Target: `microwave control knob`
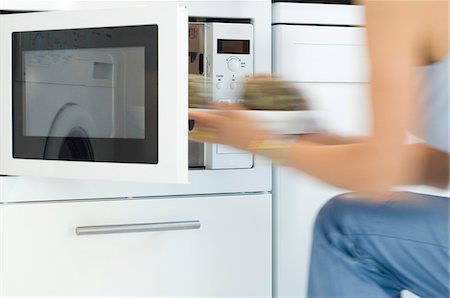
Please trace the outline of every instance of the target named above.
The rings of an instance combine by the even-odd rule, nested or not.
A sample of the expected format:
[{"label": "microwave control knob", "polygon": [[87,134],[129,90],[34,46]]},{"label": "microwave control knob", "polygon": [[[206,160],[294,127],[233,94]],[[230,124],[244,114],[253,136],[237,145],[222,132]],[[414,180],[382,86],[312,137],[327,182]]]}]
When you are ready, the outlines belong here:
[{"label": "microwave control knob", "polygon": [[228,60],[228,69],[233,72],[237,71],[239,68],[240,64],[239,60],[235,58],[230,58],[232,59]]}]

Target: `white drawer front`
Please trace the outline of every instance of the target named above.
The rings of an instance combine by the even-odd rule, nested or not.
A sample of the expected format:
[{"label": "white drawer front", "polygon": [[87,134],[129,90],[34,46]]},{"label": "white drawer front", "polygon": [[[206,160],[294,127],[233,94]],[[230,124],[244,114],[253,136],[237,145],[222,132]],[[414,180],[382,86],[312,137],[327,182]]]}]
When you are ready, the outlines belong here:
[{"label": "white drawer front", "polygon": [[273,72],[284,79],[292,81],[313,82],[367,82],[369,77],[368,68],[368,59],[366,49],[365,32],[363,28],[358,28],[323,26],[305,26],[283,25],[275,25],[273,28],[274,47]]},{"label": "white drawer front", "polygon": [[[4,205],[0,207],[3,211],[2,250],[2,292],[0,297],[36,296],[47,297],[110,297],[164,297],[187,296],[193,297],[244,296],[269,297],[271,293],[271,195],[239,196],[152,199],[61,203],[39,203]],[[200,222],[200,228],[166,231],[123,233],[96,235],[76,235],[75,230],[77,226],[88,226],[170,222],[196,220]]]}]

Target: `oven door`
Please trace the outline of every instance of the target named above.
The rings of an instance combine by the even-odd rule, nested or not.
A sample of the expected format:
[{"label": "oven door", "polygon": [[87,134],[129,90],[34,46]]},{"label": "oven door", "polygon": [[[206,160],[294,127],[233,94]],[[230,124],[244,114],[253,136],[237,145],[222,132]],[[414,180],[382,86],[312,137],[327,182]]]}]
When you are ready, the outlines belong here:
[{"label": "oven door", "polygon": [[144,181],[176,183],[186,183],[188,174],[188,118],[187,114],[188,36],[188,23],[187,8],[183,5],[170,3],[153,3],[140,7],[100,10],[66,11],[16,14],[0,16],[0,81],[1,115],[0,173],[6,175],[23,175],[71,178]]}]

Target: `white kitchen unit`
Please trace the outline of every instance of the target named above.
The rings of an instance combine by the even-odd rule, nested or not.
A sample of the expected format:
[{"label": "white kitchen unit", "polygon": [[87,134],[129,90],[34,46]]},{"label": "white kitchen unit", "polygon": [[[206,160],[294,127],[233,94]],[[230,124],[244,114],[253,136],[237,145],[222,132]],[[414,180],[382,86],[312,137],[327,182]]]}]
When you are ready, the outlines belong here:
[{"label": "white kitchen unit", "polygon": [[[321,110],[322,114],[319,125],[326,130],[342,135],[351,136],[364,135],[369,131],[368,72],[367,55],[365,45],[364,20],[362,7],[350,5],[292,3],[274,3],[273,8],[273,72],[282,78],[295,83],[308,100],[313,109]],[[274,297],[306,297],[308,268],[314,218],[322,205],[329,199],[345,190],[331,187],[307,175],[285,168],[275,168],[273,173],[274,217]]]},{"label": "white kitchen unit", "polygon": [[[30,82],[30,86],[14,91],[13,84],[3,83],[0,88],[2,107],[1,138],[8,137],[8,145],[0,149],[2,175],[0,179],[0,297],[112,297],[175,297],[179,296],[204,297],[236,296],[272,297],[272,242],[271,217],[272,194],[271,163],[264,159],[254,156],[251,164],[245,168],[238,166],[225,169],[209,169],[202,163],[192,163],[191,152],[200,155],[203,151],[189,151],[187,116],[188,22],[197,21],[246,23],[253,25],[253,71],[269,73],[271,69],[271,5],[270,1],[186,1],[186,8],[172,1],[92,2],[79,1],[35,2],[0,1],[0,10],[13,11],[13,15],[0,15],[3,40],[16,47],[0,47],[0,74],[16,85]],[[128,140],[141,147],[139,130],[127,130],[128,119],[142,128],[142,107],[135,110],[136,102],[130,101],[130,107],[115,104],[121,99],[115,88],[124,90],[125,97],[143,100],[140,92],[131,93],[132,87],[155,86],[157,81],[149,81],[141,75],[157,77],[159,94],[149,106],[158,109],[158,164],[130,160],[82,160],[65,156],[62,149],[40,158],[21,154],[35,149],[33,141],[57,143],[64,132],[52,129],[57,120],[50,124],[45,117],[12,123],[4,122],[5,117],[18,120],[17,116],[26,117],[38,111],[51,113],[44,91],[64,95],[59,89],[62,85],[72,86],[58,104],[64,107],[63,115],[84,114],[62,99],[75,96],[72,87],[82,85],[83,75],[73,78],[61,67],[76,60],[92,62],[87,85],[96,94],[107,94],[93,103],[93,121],[72,121],[89,133],[89,123],[95,123],[105,114],[107,126],[92,136],[92,146],[99,139],[110,139],[126,153]],[[144,37],[138,39],[152,47],[158,39],[158,55],[149,55],[139,44],[117,45],[104,40],[127,40],[135,34],[122,34],[122,38],[115,39],[115,34],[123,29],[143,25],[150,26],[157,25],[160,33],[171,28],[178,36],[160,34],[149,41]],[[30,148],[21,144],[22,153],[14,157],[14,131],[30,138]],[[86,53],[88,45],[82,41],[91,39],[107,44],[108,54],[98,48]],[[157,58],[158,71],[143,72],[140,62]],[[129,79],[114,81],[124,66],[134,73]],[[145,129],[157,131],[146,123],[154,123],[145,103]],[[74,42],[78,38],[80,51],[68,51],[67,41]],[[50,134],[29,123],[45,123],[50,125]],[[145,169],[164,164],[171,164],[182,172],[173,172],[173,168],[164,166],[154,171]],[[17,12],[57,10],[45,14]],[[95,100],[83,92],[75,93],[81,98]],[[114,34],[98,30],[105,27],[114,29]],[[108,97],[112,100],[103,105],[100,99]],[[175,76],[176,84],[171,84],[169,75]],[[122,89],[112,82],[122,83],[127,88]],[[36,100],[42,104],[28,109]],[[60,32],[67,32],[67,39],[61,38]],[[68,136],[88,141],[76,134]],[[47,82],[50,88],[37,88]],[[53,79],[49,83],[42,74]],[[74,102],[83,108],[84,102]],[[136,151],[145,151],[146,145]],[[17,76],[10,75],[13,68]]]}]

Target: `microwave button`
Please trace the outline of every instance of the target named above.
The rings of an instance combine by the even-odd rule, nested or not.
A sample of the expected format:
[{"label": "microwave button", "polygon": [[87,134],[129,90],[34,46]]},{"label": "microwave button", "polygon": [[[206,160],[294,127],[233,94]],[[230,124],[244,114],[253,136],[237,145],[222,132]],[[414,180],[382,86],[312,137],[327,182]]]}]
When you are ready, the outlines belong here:
[{"label": "microwave button", "polygon": [[223,87],[223,83],[222,82],[218,82],[216,85],[217,90],[218,89],[222,89]]},{"label": "microwave button", "polygon": [[235,58],[232,58],[228,60],[228,67],[230,71],[234,72],[238,70],[240,65],[239,60]]},{"label": "microwave button", "polygon": [[230,89],[232,89],[232,90],[236,89],[237,86],[236,82],[232,82],[231,84],[230,82]]}]

